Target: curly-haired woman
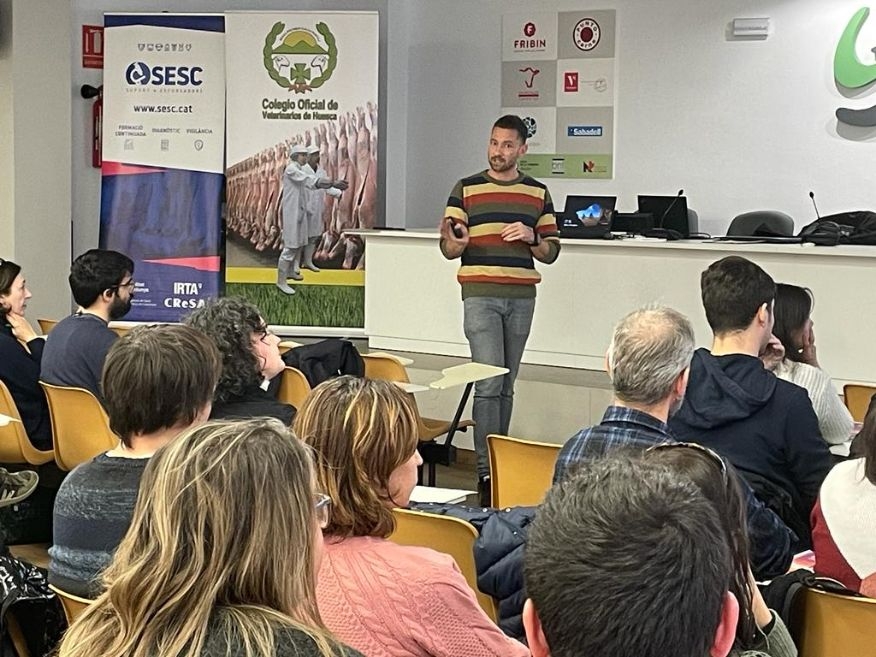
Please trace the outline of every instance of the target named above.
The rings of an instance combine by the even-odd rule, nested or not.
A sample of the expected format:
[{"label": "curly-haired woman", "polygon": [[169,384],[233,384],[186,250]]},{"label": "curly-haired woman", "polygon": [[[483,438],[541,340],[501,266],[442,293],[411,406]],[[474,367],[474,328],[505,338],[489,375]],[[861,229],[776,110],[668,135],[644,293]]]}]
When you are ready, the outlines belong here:
[{"label": "curly-haired woman", "polygon": [[280,374],[285,366],[278,348],[279,338],[270,332],[257,307],[240,297],[224,297],[210,302],[190,314],[183,322],[206,334],[216,345],[222,357],[222,372],[215,393],[211,418],[247,418],[261,416],[274,417],[287,425],[291,424],[296,409],[292,406],[278,401],[268,390],[270,380]]}]

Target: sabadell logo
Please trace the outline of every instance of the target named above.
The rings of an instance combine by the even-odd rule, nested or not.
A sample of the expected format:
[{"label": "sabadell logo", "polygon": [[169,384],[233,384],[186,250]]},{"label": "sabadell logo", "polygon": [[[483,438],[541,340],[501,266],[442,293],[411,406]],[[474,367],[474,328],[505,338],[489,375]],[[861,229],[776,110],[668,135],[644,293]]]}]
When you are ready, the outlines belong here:
[{"label": "sabadell logo", "polygon": [[320,87],[329,80],[337,64],[338,51],[335,39],[327,24],[323,22],[317,23],[314,31],[300,26],[287,30],[285,24],[277,21],[266,37],[263,52],[263,63],[269,75],[279,86],[296,93],[305,93]]},{"label": "sabadell logo", "polygon": [[[848,23],[837,45],[834,58],[834,75],[836,83],[839,87],[852,90],[864,88],[876,81],[876,63],[868,64],[862,63],[856,54],[856,43],[860,32],[869,15],[870,9],[865,7],[858,10]],[[848,125],[867,127],[876,127],[876,105],[864,109],[838,108],[835,115],[839,121]]]}]

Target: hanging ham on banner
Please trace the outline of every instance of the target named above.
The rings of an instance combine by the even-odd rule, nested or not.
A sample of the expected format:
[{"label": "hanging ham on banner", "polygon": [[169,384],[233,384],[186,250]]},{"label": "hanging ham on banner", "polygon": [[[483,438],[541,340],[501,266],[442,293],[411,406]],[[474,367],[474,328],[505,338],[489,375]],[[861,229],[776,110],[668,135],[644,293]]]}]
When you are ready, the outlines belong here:
[{"label": "hanging ham on banner", "polygon": [[225,104],[224,18],[220,15],[128,14],[105,15],[103,154],[100,229],[100,247],[124,252],[134,260],[136,285],[132,311],[125,319],[136,321],[175,321],[221,291],[222,208]]}]

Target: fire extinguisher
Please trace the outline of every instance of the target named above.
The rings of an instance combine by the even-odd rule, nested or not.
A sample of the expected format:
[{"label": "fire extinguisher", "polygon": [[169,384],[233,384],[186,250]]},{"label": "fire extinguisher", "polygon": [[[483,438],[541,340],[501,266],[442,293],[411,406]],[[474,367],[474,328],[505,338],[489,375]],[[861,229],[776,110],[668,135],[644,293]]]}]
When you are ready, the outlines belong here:
[{"label": "fire extinguisher", "polygon": [[102,86],[96,87],[89,85],[82,85],[80,92],[83,98],[88,99],[93,98],[95,99],[92,105],[92,166],[95,168],[100,168],[102,164]]}]

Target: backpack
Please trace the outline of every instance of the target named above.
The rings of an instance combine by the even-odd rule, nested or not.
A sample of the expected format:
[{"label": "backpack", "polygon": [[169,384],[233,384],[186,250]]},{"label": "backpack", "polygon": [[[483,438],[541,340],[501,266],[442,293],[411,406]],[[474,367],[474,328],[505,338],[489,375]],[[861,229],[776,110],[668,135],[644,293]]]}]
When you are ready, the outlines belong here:
[{"label": "backpack", "polygon": [[803,228],[799,235],[803,242],[809,242],[818,245],[859,244],[860,245],[876,245],[876,212],[860,210],[835,214],[822,217]]},{"label": "backpack", "polygon": [[349,340],[333,339],[327,339],[316,343],[299,346],[289,350],[281,357],[287,365],[298,369],[304,374],[312,388],[330,378],[346,374],[360,377],[364,376],[364,361],[354,345]]},{"label": "backpack", "polygon": [[56,595],[49,589],[46,575],[43,570],[12,557],[3,545],[0,549],[0,639],[4,648],[9,650],[9,613],[14,612],[31,657],[42,657],[51,653],[57,645],[66,626],[66,622],[61,605]]},{"label": "backpack", "polygon": [[789,628],[794,624],[794,612],[800,593],[806,588],[812,588],[827,592],[854,597],[865,597],[858,593],[846,588],[839,582],[829,578],[816,576],[813,572],[805,569],[798,569],[773,579],[769,584],[760,588],[766,605],[775,611]]}]

